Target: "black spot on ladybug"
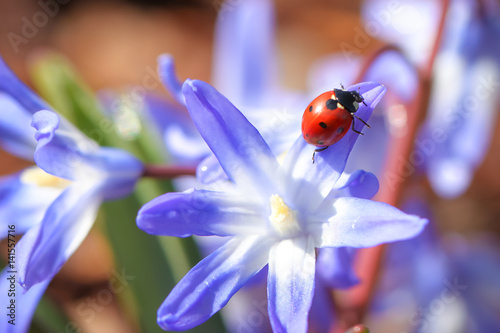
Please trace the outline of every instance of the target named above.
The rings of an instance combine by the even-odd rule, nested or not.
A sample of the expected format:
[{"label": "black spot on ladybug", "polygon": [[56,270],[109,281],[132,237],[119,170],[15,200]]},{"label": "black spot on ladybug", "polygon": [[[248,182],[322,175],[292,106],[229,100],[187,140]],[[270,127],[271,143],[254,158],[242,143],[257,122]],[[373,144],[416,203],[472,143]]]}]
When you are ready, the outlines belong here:
[{"label": "black spot on ladybug", "polygon": [[309,137],[309,134],[306,134],[306,137]]},{"label": "black spot on ladybug", "polygon": [[344,128],[343,127],[339,127],[337,131],[340,135],[344,130]]},{"label": "black spot on ladybug", "polygon": [[309,105],[309,112],[312,112],[313,108],[312,104],[310,107]]},{"label": "black spot on ladybug", "polygon": [[323,122],[320,122],[319,124],[322,128],[326,129],[327,128],[327,124]]},{"label": "black spot on ladybug", "polygon": [[317,141],[317,144],[321,145],[325,143],[322,141]]},{"label": "black spot on ladybug", "polygon": [[330,110],[335,110],[337,107],[337,101],[333,99],[330,99],[326,101],[326,107]]}]

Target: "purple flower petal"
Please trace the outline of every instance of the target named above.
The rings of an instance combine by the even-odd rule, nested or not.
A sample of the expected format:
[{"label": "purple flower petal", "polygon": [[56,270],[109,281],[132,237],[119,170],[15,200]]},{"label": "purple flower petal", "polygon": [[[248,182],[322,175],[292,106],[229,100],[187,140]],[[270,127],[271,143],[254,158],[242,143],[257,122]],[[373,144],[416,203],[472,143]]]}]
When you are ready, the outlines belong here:
[{"label": "purple flower petal", "polygon": [[211,154],[198,164],[196,175],[198,180],[203,184],[209,184],[221,180],[228,180],[227,176],[224,171],[221,167],[220,164],[215,156]]},{"label": "purple flower petal", "polygon": [[6,177],[0,179],[0,225],[3,225],[3,229],[7,233],[7,225],[15,224],[16,234],[23,234],[31,227],[41,221],[47,209],[54,200],[61,194],[62,190],[57,188],[45,186],[41,186],[31,183],[24,179],[23,172],[12,176]]},{"label": "purple flower petal", "polygon": [[274,15],[272,2],[267,0],[247,0],[235,2],[224,2],[219,11],[215,34],[214,59],[214,85],[226,96],[237,105],[266,106],[269,98],[272,98],[277,81],[274,44]]},{"label": "purple flower petal", "polygon": [[[328,194],[344,170],[349,155],[359,135],[351,130],[341,139],[341,140],[327,149],[316,154],[315,159],[315,163],[312,163],[312,157],[315,147],[306,143],[302,136],[298,138],[287,155],[283,164],[285,170],[295,181],[288,182],[290,193],[295,194],[291,201],[304,203],[304,209],[314,210]],[[356,115],[367,122],[373,110],[385,93],[386,89],[382,86],[376,83],[367,82],[347,88],[350,90],[359,90],[368,106],[360,105]],[[361,131],[364,126],[360,121],[355,123],[355,129]]]},{"label": "purple flower petal", "polygon": [[76,183],[68,187],[53,203],[48,209],[41,223],[30,229],[21,239],[17,245],[18,251],[19,282],[27,289],[38,283],[52,278],[83,241],[93,224],[102,199],[99,193],[99,186]]},{"label": "purple flower petal", "polygon": [[344,247],[338,248],[323,248],[319,250],[317,262],[317,271],[318,275],[321,279],[322,283],[331,288],[338,288],[342,289],[351,287],[359,283],[359,281],[353,269],[353,263],[355,256],[355,249]]},{"label": "purple flower petal", "polygon": [[124,196],[130,193],[143,170],[143,166],[141,162],[127,152],[120,149],[99,146],[68,123],[61,124],[62,119],[55,113],[50,111],[39,111],[33,117],[33,125],[37,130],[35,137],[39,141],[35,153],[35,160],[38,166],[47,172],[61,178],[84,181],[100,179],[106,184],[102,187],[105,199],[113,199]]},{"label": "purple flower petal", "polygon": [[6,64],[0,56],[0,93],[2,92],[14,99],[18,104],[28,112],[32,114],[43,109],[51,109],[44,101],[22,82],[17,77]]},{"label": "purple flower petal", "polygon": [[[384,169],[390,139],[391,139],[388,126],[385,115],[381,115],[382,112],[375,112],[370,118],[369,123],[371,127],[366,133],[366,135],[359,137],[349,156],[347,164],[345,168],[345,172],[354,172],[355,170],[362,169],[370,172],[374,174],[378,177],[382,177]],[[379,106],[379,111],[385,108],[388,100],[384,99]]]},{"label": "purple flower petal", "polygon": [[151,234],[181,237],[187,237],[194,234],[204,236],[213,235],[226,236],[240,234],[255,234],[263,231],[266,226],[264,217],[259,213],[259,206],[247,198],[240,198],[231,193],[202,190],[191,190],[181,193],[167,193],[151,201],[142,207],[137,216],[137,223],[139,228]]},{"label": "purple flower petal", "polygon": [[343,173],[335,185],[334,191],[341,192],[338,196],[355,197],[366,199],[371,199],[378,191],[379,187],[379,183],[377,177],[373,173],[362,170],[357,170],[351,174]]},{"label": "purple flower petal", "polygon": [[370,247],[385,243],[411,238],[419,234],[424,228],[428,221],[417,216],[407,214],[387,204],[364,199],[346,197],[337,199],[332,207],[331,218],[325,223],[313,223],[309,225],[310,231],[314,235],[316,235],[316,247],[340,247],[344,246],[357,247]]},{"label": "purple flower petal", "polygon": [[76,179],[81,176],[78,171],[82,170],[86,163],[84,156],[90,153],[96,153],[99,148],[97,144],[86,137],[75,129],[67,131],[62,129],[56,132],[60,126],[60,118],[56,113],[44,110],[33,114],[32,125],[37,131],[34,137],[39,141],[35,153],[35,160],[37,165],[49,173],[59,177],[70,179]]},{"label": "purple flower petal", "polygon": [[[8,268],[5,268],[0,275],[0,287],[4,292],[1,293],[0,299],[1,303],[4,307],[4,315],[0,323],[0,331],[4,333],[25,333],[29,330],[32,318],[38,304],[50,281],[39,284],[35,286],[28,291],[24,292],[16,280],[16,274],[10,273]],[[9,308],[13,299],[15,308],[13,318],[8,315],[12,312]],[[15,295],[9,296],[9,290],[15,290]],[[12,320],[12,324],[8,322]]]},{"label": "purple flower petal", "polygon": [[34,138],[34,129],[30,126],[31,122],[31,113],[26,110],[17,102],[9,96],[0,91],[0,146],[5,150],[14,155],[27,160],[32,160],[36,145],[36,141]]},{"label": "purple flower petal", "polygon": [[338,318],[335,315],[334,306],[331,295],[331,289],[327,287],[323,284],[321,279],[316,276],[313,299],[309,313],[308,324],[308,328],[310,332],[329,332],[333,329],[333,325],[338,322]]},{"label": "purple flower petal", "polygon": [[158,323],[165,330],[184,330],[192,328],[204,322],[223,307],[236,292],[253,276],[267,264],[269,250],[271,246],[270,241],[251,236],[243,238],[234,238],[196,265],[174,288],[158,310]]},{"label": "purple flower petal", "polygon": [[158,57],[158,70],[159,76],[162,82],[166,88],[179,104],[185,105],[185,100],[184,96],[182,92],[182,85],[178,79],[175,71],[175,67],[173,57],[169,54],[163,54]]},{"label": "purple flower petal", "polygon": [[315,262],[315,251],[313,239],[304,237],[284,240],[275,245],[271,250],[269,257],[268,292],[268,306],[271,323],[274,331],[279,332],[306,332],[308,313],[311,306],[314,290]]},{"label": "purple flower petal", "polygon": [[200,133],[216,156],[228,177],[237,184],[257,193],[264,189],[271,194],[275,191],[276,173],[279,168],[279,164],[265,141],[255,128],[229,101],[210,85],[201,81],[186,81],[183,90],[186,97],[187,106],[193,120]]}]

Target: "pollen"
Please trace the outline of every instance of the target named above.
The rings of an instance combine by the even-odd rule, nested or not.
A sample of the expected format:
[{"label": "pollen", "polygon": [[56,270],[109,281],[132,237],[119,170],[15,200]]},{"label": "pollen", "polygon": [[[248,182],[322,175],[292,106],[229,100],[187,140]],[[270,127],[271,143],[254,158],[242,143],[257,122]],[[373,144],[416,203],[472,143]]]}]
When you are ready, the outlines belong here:
[{"label": "pollen", "polygon": [[282,236],[291,236],[299,231],[300,227],[296,217],[296,213],[287,206],[284,201],[283,198],[276,194],[272,194],[270,198],[271,212],[269,219],[274,229]]},{"label": "pollen", "polygon": [[69,180],[57,177],[47,173],[38,167],[29,167],[23,171],[20,178],[22,183],[36,185],[42,187],[49,187],[63,189],[67,187],[71,182]]}]

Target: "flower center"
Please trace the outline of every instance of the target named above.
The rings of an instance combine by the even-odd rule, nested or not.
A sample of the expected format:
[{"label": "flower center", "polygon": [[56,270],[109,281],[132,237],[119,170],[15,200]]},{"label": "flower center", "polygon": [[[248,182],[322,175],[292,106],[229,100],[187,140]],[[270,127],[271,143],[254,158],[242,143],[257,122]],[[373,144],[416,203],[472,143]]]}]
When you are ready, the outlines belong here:
[{"label": "flower center", "polygon": [[30,184],[42,187],[50,187],[54,188],[63,189],[67,187],[71,182],[69,180],[57,177],[47,173],[38,167],[34,166],[25,169],[21,175],[20,179],[23,183]]},{"label": "flower center", "polygon": [[282,198],[278,194],[273,194],[270,198],[271,210],[271,214],[269,217],[271,224],[275,230],[282,236],[291,236],[297,233],[300,229],[299,223],[296,218],[296,213],[287,206]]}]

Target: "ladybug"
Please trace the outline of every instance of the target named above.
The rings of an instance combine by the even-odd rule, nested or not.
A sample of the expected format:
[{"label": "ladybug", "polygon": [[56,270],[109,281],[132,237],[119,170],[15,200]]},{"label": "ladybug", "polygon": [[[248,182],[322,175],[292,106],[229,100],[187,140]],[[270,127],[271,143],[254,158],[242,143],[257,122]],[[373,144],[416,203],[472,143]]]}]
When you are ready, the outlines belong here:
[{"label": "ladybug", "polygon": [[368,124],[360,118],[355,115],[359,108],[359,103],[365,104],[364,99],[358,91],[352,90],[347,90],[341,85],[342,89],[334,89],[321,94],[317,97],[309,104],[304,112],[302,120],[302,133],[306,143],[319,147],[314,151],[313,158],[314,163],[314,153],[323,151],[344,137],[350,127],[357,134],[363,135],[363,133],[354,129],[354,118],[358,119],[365,125],[370,128]]}]

